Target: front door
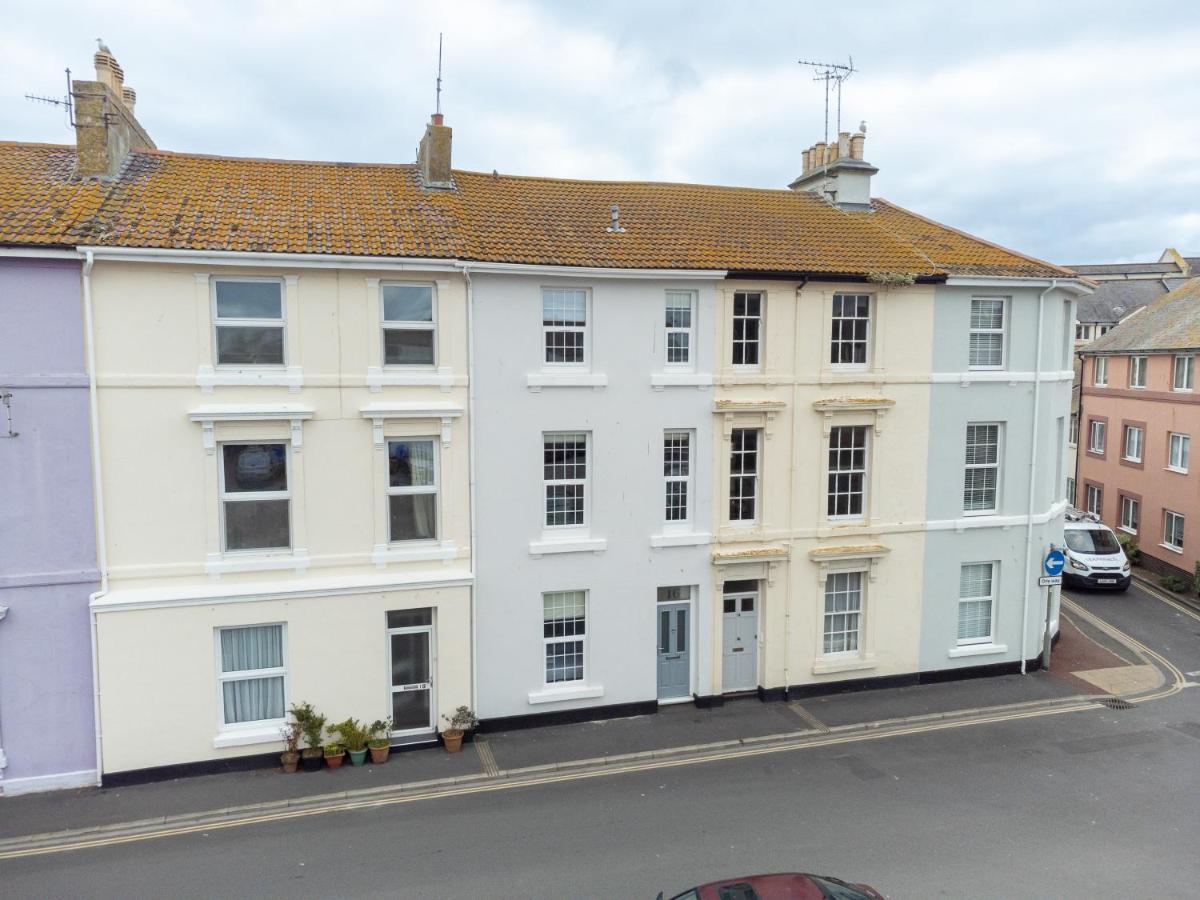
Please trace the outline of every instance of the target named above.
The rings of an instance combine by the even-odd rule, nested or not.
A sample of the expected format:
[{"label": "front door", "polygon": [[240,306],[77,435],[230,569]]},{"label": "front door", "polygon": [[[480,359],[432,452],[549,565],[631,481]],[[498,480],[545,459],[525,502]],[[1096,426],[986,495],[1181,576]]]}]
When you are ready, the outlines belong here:
[{"label": "front door", "polygon": [[[432,621],[424,616],[410,616],[407,621],[417,619],[420,624],[408,624],[404,627],[388,628],[390,667],[390,681],[392,733],[430,731],[434,726],[433,680],[435,666]],[[413,612],[428,614],[432,611],[421,610]]]},{"label": "front door", "polygon": [[659,603],[657,607],[658,619],[658,699],[663,700],[690,696],[690,673],[689,604]]},{"label": "front door", "polygon": [[757,669],[757,648],[758,596],[756,592],[726,593],[723,598],[723,692],[753,690],[758,686]]}]

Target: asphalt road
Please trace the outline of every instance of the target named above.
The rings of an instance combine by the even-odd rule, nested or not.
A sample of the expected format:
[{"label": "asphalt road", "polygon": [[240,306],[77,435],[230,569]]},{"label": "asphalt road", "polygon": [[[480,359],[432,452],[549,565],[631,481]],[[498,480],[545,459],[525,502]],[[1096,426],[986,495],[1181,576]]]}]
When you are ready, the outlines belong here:
[{"label": "asphalt road", "polygon": [[[1123,712],[1098,709],[706,764],[391,806],[0,863],[0,897],[647,897],[725,875],[800,869],[869,882],[890,897],[1192,897],[1200,874],[1200,690],[1191,689]],[[1075,598],[1189,671],[1200,670],[1200,622],[1134,590],[1124,594]]]}]

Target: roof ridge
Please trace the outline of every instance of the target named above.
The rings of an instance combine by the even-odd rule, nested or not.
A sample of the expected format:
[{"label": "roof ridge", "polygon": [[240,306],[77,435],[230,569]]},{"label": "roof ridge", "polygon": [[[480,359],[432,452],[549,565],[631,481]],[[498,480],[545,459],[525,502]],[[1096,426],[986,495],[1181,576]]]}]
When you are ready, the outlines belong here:
[{"label": "roof ridge", "polygon": [[206,159],[231,162],[266,163],[274,164],[341,167],[345,166],[371,168],[394,168],[411,169],[416,167],[417,163],[356,162],[348,161],[291,159],[272,157],[237,156],[168,150],[157,148],[133,148],[130,152],[131,156],[135,154],[147,156],[170,157],[196,159]]}]

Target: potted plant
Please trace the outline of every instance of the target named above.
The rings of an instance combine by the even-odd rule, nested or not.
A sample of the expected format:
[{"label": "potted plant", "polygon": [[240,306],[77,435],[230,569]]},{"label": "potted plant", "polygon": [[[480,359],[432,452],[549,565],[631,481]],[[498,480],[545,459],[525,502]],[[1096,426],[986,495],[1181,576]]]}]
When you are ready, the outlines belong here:
[{"label": "potted plant", "polygon": [[323,750],[325,763],[330,769],[340,768],[345,757],[345,750],[337,741],[332,741],[325,744]]},{"label": "potted plant", "polygon": [[286,773],[295,773],[298,767],[300,756],[298,749],[299,742],[302,734],[301,724],[293,720],[285,723],[280,729],[280,734],[285,746],[284,752],[280,755],[283,769]]},{"label": "potted plant", "polygon": [[312,705],[308,702],[293,705],[290,710],[291,717],[299,726],[304,736],[305,746],[301,753],[300,763],[303,769],[310,772],[320,770],[322,763],[322,740],[327,717],[318,713]]},{"label": "potted plant", "polygon": [[460,752],[463,739],[466,732],[471,730],[478,726],[478,719],[468,706],[459,706],[452,717],[444,715],[441,717],[449,723],[449,727],[442,732],[442,738],[447,751],[453,753]]},{"label": "potted plant", "polygon": [[364,763],[367,751],[367,731],[359,720],[351,717],[343,721],[330,726],[330,732],[336,734],[339,739],[338,744],[349,754],[352,766],[360,766]]},{"label": "potted plant", "polygon": [[391,718],[373,721],[367,728],[368,736],[367,746],[370,751],[371,760],[373,764],[381,764],[387,761],[390,750],[390,741],[389,734],[391,730]]}]

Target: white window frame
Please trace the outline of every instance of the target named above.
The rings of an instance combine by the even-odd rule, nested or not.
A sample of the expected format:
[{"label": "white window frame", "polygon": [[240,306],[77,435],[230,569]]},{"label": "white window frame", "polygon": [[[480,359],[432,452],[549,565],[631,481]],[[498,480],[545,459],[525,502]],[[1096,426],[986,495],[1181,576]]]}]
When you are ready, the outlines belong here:
[{"label": "white window frame", "polygon": [[[1002,487],[1004,435],[1004,422],[968,422],[964,435],[964,475],[962,499],[963,516],[994,515],[999,511]],[[995,473],[995,481],[993,503],[989,508],[967,509],[966,494],[968,481],[967,473],[971,471],[993,469]],[[994,463],[975,463],[967,462],[966,455],[969,448],[969,439],[972,428],[996,428],[996,459]]]},{"label": "white window frame", "polygon": [[[969,337],[968,346],[968,369],[973,370],[989,371],[1002,370],[1007,366],[1007,327],[1009,319],[1008,310],[1008,298],[1000,296],[973,296],[971,300]],[[971,344],[976,335],[985,336],[991,336],[998,335],[1000,340],[1000,362],[996,364],[975,364],[970,361],[970,356],[972,351]],[[975,324],[976,304],[983,302],[994,303],[999,302],[1000,309],[1001,324],[999,328],[989,327],[980,327]]]},{"label": "white window frame", "polygon": [[[425,370],[436,369],[438,365],[438,298],[436,284],[427,282],[381,281],[379,285],[380,345],[380,358],[383,369],[408,370]],[[431,320],[427,322],[415,320],[390,320],[386,318],[386,303],[384,295],[386,287],[417,287],[430,289],[431,303]],[[388,331],[429,331],[432,336],[432,361],[428,363],[387,363],[386,336]]]},{"label": "white window frame", "polygon": [[[755,525],[760,520],[760,513],[763,441],[764,433],[762,428],[749,426],[733,428],[731,433],[729,461],[729,499],[728,520],[731,525],[743,527]],[[753,509],[753,517],[734,519],[732,515],[732,505],[735,499],[743,501],[750,498]],[[754,450],[736,449],[733,436],[740,432],[753,434],[755,438]],[[734,489],[735,480],[747,477],[752,478],[753,492],[750,496],[739,492],[735,495]],[[734,459],[752,460],[754,464],[753,471],[746,471],[744,465],[735,472]]]},{"label": "white window frame", "polygon": [[[826,578],[821,595],[822,600],[821,658],[831,660],[858,658],[865,654],[866,635],[865,620],[869,577],[866,569],[834,569],[826,573]],[[841,577],[848,579],[857,575],[857,609],[842,611],[829,611],[831,585],[836,585]],[[830,618],[842,615],[857,615],[857,626],[854,632],[856,646],[851,649],[833,650],[827,649],[827,643],[833,635],[848,635],[852,633],[848,630],[830,631]]]},{"label": "white window frame", "polygon": [[1098,419],[1091,419],[1089,422],[1089,436],[1088,451],[1100,455],[1106,455],[1107,431],[1107,423]]},{"label": "white window frame", "polygon": [[[422,435],[410,437],[388,437],[385,442],[385,488],[388,499],[386,503],[387,513],[387,534],[389,547],[409,547],[439,543],[442,533],[440,483],[441,470],[440,455],[440,438]],[[434,536],[427,539],[423,538],[396,540],[391,533],[391,496],[427,495],[432,493],[435,497],[434,516]],[[433,453],[433,484],[418,486],[392,486],[390,482],[390,446],[395,443],[415,443],[427,442],[431,445]]]},{"label": "white window frame", "polygon": [[[1164,509],[1163,514],[1163,540],[1161,546],[1175,552],[1182,553],[1186,520],[1185,516],[1172,510]],[[1171,542],[1175,531],[1174,520],[1178,520],[1179,544]]]},{"label": "white window frame", "polygon": [[[542,526],[544,530],[555,533],[586,532],[590,521],[590,477],[592,469],[592,437],[590,432],[582,431],[553,431],[542,434]],[[548,479],[545,472],[545,457],[547,445],[556,442],[565,442],[569,439],[576,443],[580,437],[584,446],[584,474],[582,478]],[[550,517],[549,503],[552,486],[579,486],[582,492],[579,501],[581,508],[581,521],[576,523],[552,524],[548,521]]]},{"label": "white window frame", "polygon": [[1122,493],[1120,497],[1119,520],[1119,529],[1136,536],[1140,523],[1140,501]]},{"label": "white window frame", "polygon": [[1071,447],[1077,447],[1078,443],[1080,416],[1078,410],[1070,413],[1069,423],[1068,444]]},{"label": "white window frame", "polygon": [[[731,350],[730,363],[734,369],[746,371],[760,371],[764,365],[765,337],[765,317],[766,291],[747,290],[734,292],[731,299],[730,311],[731,317],[730,346]],[[756,315],[738,315],[736,311],[737,299],[740,295],[746,298],[758,297],[758,310]],[[736,326],[739,321],[746,322],[757,321],[757,336],[752,340],[744,338],[745,330],[741,339],[736,337]],[[743,360],[745,356],[745,348],[753,345],[756,350],[756,361],[751,363],[736,361],[736,350],[740,345],[743,349]]]},{"label": "white window frame", "polygon": [[[1085,491],[1085,511],[1098,516],[1102,516],[1103,496],[1103,487],[1093,484],[1087,484]],[[1093,497],[1095,497],[1095,502],[1093,505]]]},{"label": "white window frame", "polygon": [[[859,292],[838,292],[832,295],[830,315],[830,328],[827,360],[830,368],[837,370],[864,370],[872,367],[873,357],[874,318],[876,309],[876,298],[874,294]],[[839,337],[836,341],[832,335],[837,322],[858,322],[865,321],[866,325],[865,336],[861,340],[864,345],[864,362],[833,362],[833,348],[846,344],[854,345],[861,341],[857,338],[849,340]],[[836,308],[839,298],[858,298],[864,296],[867,300],[867,313],[866,317],[856,316],[840,316],[836,314]]]},{"label": "white window frame", "polygon": [[[588,614],[590,603],[589,591],[580,589],[557,591],[546,591],[541,594],[542,608],[541,625],[542,629],[541,664],[544,688],[550,691],[586,685],[588,673]],[[550,596],[576,594],[582,595],[583,603],[583,635],[557,636],[546,637],[545,633],[546,615],[546,601]],[[576,679],[549,681],[547,677],[547,651],[552,645],[580,642],[581,670],[580,677]]]},{"label": "white window frame", "polygon": [[1076,479],[1073,477],[1066,477],[1066,501],[1072,506],[1074,506],[1076,502],[1076,494],[1077,490]]},{"label": "white window frame", "polygon": [[1190,435],[1176,432],[1168,432],[1168,470],[1183,474],[1188,473],[1190,461]]},{"label": "white window frame", "polygon": [[1194,379],[1195,357],[1190,354],[1182,354],[1174,356],[1173,381],[1173,392],[1192,392],[1194,387]]},{"label": "white window frame", "polygon": [[[219,626],[214,629],[214,649],[216,680],[218,733],[222,735],[235,735],[248,732],[263,734],[264,740],[278,740],[278,729],[286,721],[289,704],[290,688],[288,670],[288,639],[286,623],[279,621],[230,626]],[[223,669],[221,646],[221,634],[225,631],[235,631],[257,627],[279,627],[281,634],[281,657],[284,666],[254,670],[245,670],[226,673]],[[280,718],[233,723],[225,723],[224,693],[222,688],[226,682],[281,677],[283,678],[283,702],[284,716]]]},{"label": "white window frame", "polygon": [[[388,670],[386,702],[389,716],[393,713],[394,694],[398,692],[392,680],[393,651],[391,638],[396,635],[415,634],[425,634],[429,643],[429,673],[431,680],[429,690],[430,706],[429,717],[430,725],[408,729],[393,730],[389,732],[389,737],[399,737],[429,733],[436,730],[438,710],[437,703],[437,631],[437,606],[430,606],[430,624],[386,627],[386,657],[388,664]],[[389,612],[414,612],[427,607],[401,608],[386,611]],[[385,627],[387,621],[385,612]]]},{"label": "white window frame", "polygon": [[[829,521],[862,521],[868,517],[869,486],[872,444],[870,426],[860,425],[838,425],[830,428],[826,465],[825,518]],[[857,448],[850,446],[834,448],[834,435],[842,433],[860,433],[863,439],[861,450],[862,456],[862,467],[833,468],[831,457],[836,453],[848,452],[852,454]],[[859,499],[860,511],[847,513],[830,513],[830,502],[840,497],[854,498],[856,495]],[[835,491],[833,484],[836,475],[861,475],[861,491]]]},{"label": "white window frame", "polygon": [[[695,442],[694,431],[686,429],[666,429],[663,434],[663,470],[664,528],[688,531],[692,523],[693,505],[694,452]],[[684,455],[680,461],[685,474],[671,474],[670,469],[673,448],[668,445],[669,441],[684,440],[682,447]],[[684,512],[683,518],[671,518],[670,492],[673,486],[681,486]]]},{"label": "white window frame", "polygon": [[1108,358],[1104,356],[1094,356],[1093,373],[1093,385],[1099,387],[1108,387]]},{"label": "white window frame", "polygon": [[[250,369],[254,371],[274,371],[286,369],[289,363],[288,351],[287,296],[285,279],[278,277],[248,276],[218,276],[210,278],[210,310],[213,369],[223,371]],[[281,362],[256,364],[246,363],[221,363],[218,334],[221,327],[246,327],[279,328],[282,353]],[[274,283],[279,286],[280,314],[278,319],[218,317],[217,284],[222,283],[248,283]]]},{"label": "white window frame", "polygon": [[[258,556],[293,552],[295,541],[294,509],[292,504],[294,471],[291,440],[275,439],[222,441],[217,443],[218,473],[218,497],[220,528],[220,551],[223,557]],[[226,530],[226,502],[275,501],[288,500],[288,543],[284,546],[228,550]],[[226,492],[224,446],[277,445],[284,446],[287,488],[283,491]]]},{"label": "white window frame", "polygon": [[[956,646],[969,646],[983,644],[990,644],[994,642],[997,608],[999,562],[994,560],[961,563],[960,567],[960,581],[956,620]],[[987,600],[989,607],[989,629],[987,635],[965,638],[959,636],[961,630],[963,603],[980,603]],[[962,570],[969,566],[978,566],[985,565],[990,567],[990,592],[986,595],[964,597],[962,591]]]},{"label": "white window frame", "polygon": [[[586,288],[551,287],[543,286],[540,291],[542,332],[541,365],[543,369],[555,371],[587,371],[591,366],[592,291]],[[547,297],[552,294],[582,295],[584,312],[584,324],[581,326],[573,324],[546,324],[546,307]],[[552,361],[547,359],[551,334],[577,333],[581,335],[580,352],[583,359],[576,361]]]},{"label": "white window frame", "polygon": [[[698,296],[696,291],[690,290],[669,289],[665,291],[663,312],[664,316],[663,359],[663,369],[669,371],[684,372],[694,371],[696,364],[696,339],[697,333],[696,320],[698,312]],[[677,301],[687,299],[689,320],[687,328],[666,324],[669,313],[672,309],[681,309],[681,306],[671,307],[672,300]],[[686,340],[686,358],[681,361],[672,361],[670,357],[671,351],[670,343],[672,335],[683,335]]]},{"label": "white window frame", "polygon": [[1135,355],[1129,357],[1129,389],[1146,389],[1146,381],[1148,357],[1143,355]]},{"label": "white window frame", "polygon": [[1123,458],[1128,461],[1142,463],[1144,453],[1145,433],[1143,427],[1135,425],[1126,425],[1123,452]]}]

